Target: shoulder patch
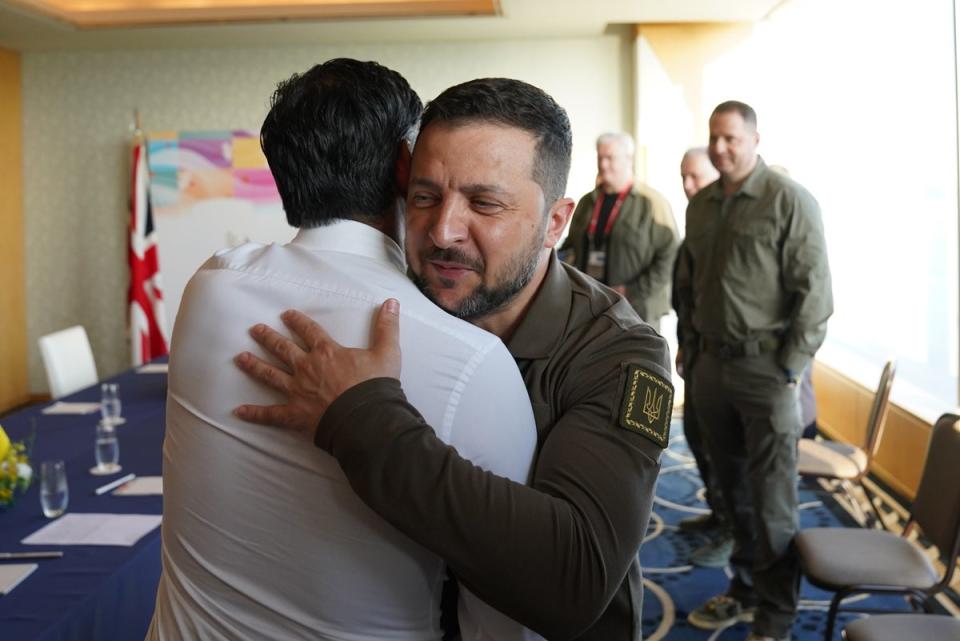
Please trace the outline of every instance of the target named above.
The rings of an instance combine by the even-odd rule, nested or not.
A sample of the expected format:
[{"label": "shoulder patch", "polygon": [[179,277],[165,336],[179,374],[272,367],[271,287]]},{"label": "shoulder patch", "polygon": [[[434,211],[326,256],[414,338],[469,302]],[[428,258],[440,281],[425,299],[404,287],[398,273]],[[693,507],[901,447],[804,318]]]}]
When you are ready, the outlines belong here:
[{"label": "shoulder patch", "polygon": [[673,407],[673,384],[660,376],[652,373],[635,364],[626,364],[626,384],[619,416],[619,425],[623,428],[641,435],[652,441],[662,448],[668,447],[669,431]]}]

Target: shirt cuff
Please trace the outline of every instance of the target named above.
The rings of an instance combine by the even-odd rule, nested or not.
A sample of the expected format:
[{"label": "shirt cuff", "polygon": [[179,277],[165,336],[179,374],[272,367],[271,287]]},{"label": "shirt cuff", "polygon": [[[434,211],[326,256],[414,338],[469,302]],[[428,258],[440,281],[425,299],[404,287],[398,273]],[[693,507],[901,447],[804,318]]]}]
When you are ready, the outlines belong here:
[{"label": "shirt cuff", "polygon": [[314,440],[316,446],[329,452],[333,450],[333,444],[339,433],[350,429],[356,414],[368,407],[374,407],[392,401],[407,402],[399,379],[382,377],[367,380],[352,387],[338,397],[328,408],[319,422]]},{"label": "shirt cuff", "polygon": [[780,363],[781,367],[786,371],[794,372],[799,377],[803,372],[810,363],[812,359],[808,354],[798,351],[790,351],[781,353]]}]

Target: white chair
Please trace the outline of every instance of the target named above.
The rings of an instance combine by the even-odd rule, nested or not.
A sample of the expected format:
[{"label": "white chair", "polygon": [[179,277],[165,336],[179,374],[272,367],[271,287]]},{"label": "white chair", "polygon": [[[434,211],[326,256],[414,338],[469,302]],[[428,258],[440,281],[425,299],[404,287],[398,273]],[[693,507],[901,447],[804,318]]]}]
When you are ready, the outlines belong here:
[{"label": "white chair", "polygon": [[42,358],[46,372],[51,395],[55,399],[97,383],[98,376],[92,351],[87,334],[82,326],[78,325],[43,336],[38,341]]}]

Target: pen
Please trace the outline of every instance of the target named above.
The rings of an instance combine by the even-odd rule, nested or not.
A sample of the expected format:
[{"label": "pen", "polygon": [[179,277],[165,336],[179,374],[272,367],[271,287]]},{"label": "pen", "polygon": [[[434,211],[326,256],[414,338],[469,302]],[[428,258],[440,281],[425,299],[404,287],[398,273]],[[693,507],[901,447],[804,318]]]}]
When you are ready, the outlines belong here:
[{"label": "pen", "polygon": [[98,488],[94,490],[94,495],[101,495],[126,483],[136,478],[135,474],[130,473]]},{"label": "pen", "polygon": [[34,559],[59,558],[63,556],[63,551],[47,551],[45,552],[0,552],[0,559]]}]

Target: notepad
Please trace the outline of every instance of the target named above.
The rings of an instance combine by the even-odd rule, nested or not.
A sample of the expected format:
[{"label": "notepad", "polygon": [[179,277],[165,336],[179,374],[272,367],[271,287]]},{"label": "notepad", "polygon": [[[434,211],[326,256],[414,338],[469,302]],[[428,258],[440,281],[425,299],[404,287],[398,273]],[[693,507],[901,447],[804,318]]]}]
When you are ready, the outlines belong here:
[{"label": "notepad", "polygon": [[67,402],[59,401],[42,410],[43,414],[89,414],[99,410],[100,404],[96,402]]},{"label": "notepad", "polygon": [[28,564],[0,564],[0,595],[5,595],[9,593],[27,577],[38,568],[38,564],[32,563]]},{"label": "notepad", "polygon": [[122,485],[111,494],[118,496],[133,496],[156,495],[162,495],[162,476],[151,476],[149,477],[138,477]]},{"label": "notepad", "polygon": [[21,541],[23,544],[40,545],[83,545],[132,546],[144,536],[161,524],[161,515],[86,513],[71,513],[63,516],[41,528]]}]

